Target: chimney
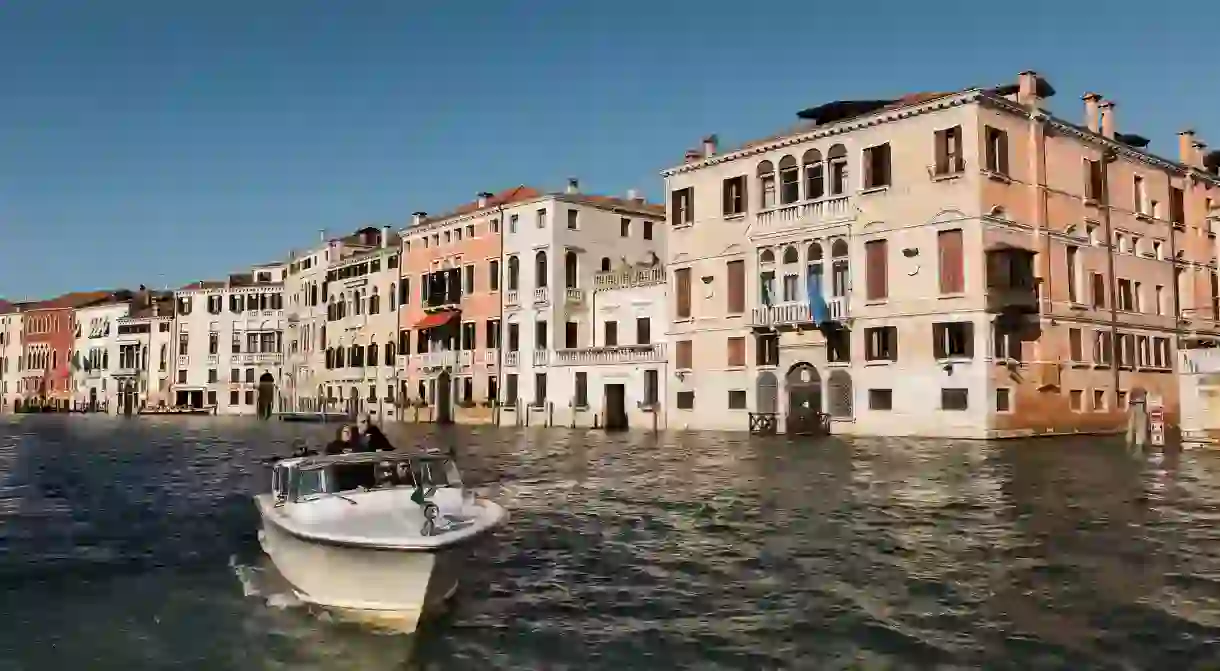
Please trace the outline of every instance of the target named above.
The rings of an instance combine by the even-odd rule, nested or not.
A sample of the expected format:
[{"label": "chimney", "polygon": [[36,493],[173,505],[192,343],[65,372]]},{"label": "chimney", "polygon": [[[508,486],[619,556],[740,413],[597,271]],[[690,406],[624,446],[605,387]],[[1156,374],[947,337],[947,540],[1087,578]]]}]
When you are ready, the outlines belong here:
[{"label": "chimney", "polygon": [[1041,100],[1038,94],[1038,74],[1030,69],[1029,71],[1020,72],[1018,82],[1018,96],[1017,101],[1021,104],[1038,107]]},{"label": "chimney", "polygon": [[1099,103],[1102,99],[1101,95],[1091,92],[1087,92],[1082,98],[1085,104],[1085,121],[1088,129],[1096,133],[1100,132],[1099,119]]},{"label": "chimney", "polygon": [[709,157],[716,154],[718,146],[718,138],[716,134],[712,134],[702,139],[703,155],[705,157]]},{"label": "chimney", "polygon": [[479,210],[487,207],[490,197],[491,199],[492,194],[488,192],[482,192],[478,194],[477,206]]},{"label": "chimney", "polygon": [[638,193],[636,189],[628,189],[626,196],[628,201],[638,201]]},{"label": "chimney", "polygon": [[1205,150],[1207,147],[1206,143],[1199,141],[1194,141],[1193,146],[1195,161],[1194,167],[1201,169],[1205,169],[1203,158],[1206,154]]},{"label": "chimney", "polygon": [[322,228],[324,229],[319,229],[319,241],[324,243],[327,242],[327,236],[326,229]]},{"label": "chimney", "polygon": [[1108,138],[1113,139],[1115,135],[1116,126],[1114,109],[1116,104],[1111,101],[1105,100],[1098,104],[1100,123],[1100,128],[1102,135]]},{"label": "chimney", "polygon": [[572,177],[568,179],[566,188],[565,192],[570,195],[579,193],[579,182],[577,178]]},{"label": "chimney", "polygon": [[690,149],[686,151],[684,158],[684,163],[690,163],[698,161],[702,159],[703,157],[699,150],[694,149]]},{"label": "chimney", "polygon": [[1179,141],[1179,162],[1190,167],[1196,167],[1197,161],[1195,131],[1192,129],[1187,129],[1178,133]]},{"label": "chimney", "polygon": [[427,215],[427,213],[422,211],[418,211],[412,214],[412,226],[419,226]]},{"label": "chimney", "polygon": [[390,234],[390,226],[383,226],[381,230],[380,243],[380,248],[384,249],[387,247]]}]

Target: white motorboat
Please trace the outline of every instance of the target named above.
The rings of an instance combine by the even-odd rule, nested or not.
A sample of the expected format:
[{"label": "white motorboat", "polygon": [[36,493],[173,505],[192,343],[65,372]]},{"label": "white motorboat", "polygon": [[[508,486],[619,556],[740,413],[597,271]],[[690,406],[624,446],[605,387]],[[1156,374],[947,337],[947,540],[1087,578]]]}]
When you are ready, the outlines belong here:
[{"label": "white motorboat", "polygon": [[478,498],[464,486],[452,456],[438,453],[403,453],[398,451],[284,458],[274,463],[271,493],[254,497],[263,522],[259,537],[264,551],[303,602],[401,631],[414,631],[420,618],[442,604],[457,588],[468,543],[490,532],[507,518],[505,510],[494,502]]}]

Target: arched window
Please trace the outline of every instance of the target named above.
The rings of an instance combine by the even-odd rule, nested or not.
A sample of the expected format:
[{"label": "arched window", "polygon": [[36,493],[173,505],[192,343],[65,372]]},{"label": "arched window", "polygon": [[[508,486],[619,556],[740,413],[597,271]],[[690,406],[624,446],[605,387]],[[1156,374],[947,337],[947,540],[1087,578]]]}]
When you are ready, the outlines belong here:
[{"label": "arched window", "polygon": [[769,209],[775,206],[776,202],[776,178],[773,164],[769,161],[763,161],[757,166],[756,173],[759,184],[760,202],[761,209]]},{"label": "arched window", "polygon": [[784,249],[782,260],[784,264],[796,264],[799,260],[799,256],[796,248],[792,246],[789,246]]},{"label": "arched window", "polygon": [[508,270],[507,287],[509,291],[516,291],[519,287],[519,261],[518,257],[514,255],[509,257],[508,262]]},{"label": "arched window", "polygon": [[565,262],[565,288],[576,288],[578,283],[578,261],[577,254],[573,251],[568,250],[565,254],[564,260]]},{"label": "arched window", "polygon": [[379,351],[378,346],[375,342],[368,344],[367,351],[367,365],[372,366],[378,365],[379,361],[378,357]]},{"label": "arched window", "polygon": [[804,153],[802,160],[804,172],[805,191],[804,195],[805,199],[809,200],[822,198],[825,194],[824,171],[821,153],[816,149],[810,149]]},{"label": "arched window", "polygon": [[375,315],[380,313],[380,298],[378,293],[378,289],[374,287],[368,299],[368,314]]},{"label": "arched window", "polygon": [[548,271],[547,256],[545,251],[541,250],[535,254],[535,263],[536,275],[535,286],[539,288],[543,288],[547,287],[547,279]]},{"label": "arched window", "polygon": [[396,283],[392,282],[389,287],[388,297],[388,307],[390,311],[394,311],[396,308]]},{"label": "arched window", "polygon": [[611,271],[611,261],[609,257],[602,257],[600,265],[600,269],[602,272]]},{"label": "arched window", "polygon": [[847,153],[844,146],[836,143],[828,152],[827,156],[830,184],[830,196],[841,196],[847,192],[848,184],[848,172]]},{"label": "arched window", "polygon": [[391,340],[386,343],[385,348],[385,366],[394,366],[396,356],[395,343]]},{"label": "arched window", "polygon": [[774,253],[771,249],[763,249],[760,253],[759,262],[763,264],[771,264],[775,262],[775,258]]},{"label": "arched window", "polygon": [[799,171],[794,157],[790,155],[786,155],[781,160],[779,165],[780,185],[780,198],[782,204],[788,204],[795,203],[799,198],[799,186],[800,180]]}]

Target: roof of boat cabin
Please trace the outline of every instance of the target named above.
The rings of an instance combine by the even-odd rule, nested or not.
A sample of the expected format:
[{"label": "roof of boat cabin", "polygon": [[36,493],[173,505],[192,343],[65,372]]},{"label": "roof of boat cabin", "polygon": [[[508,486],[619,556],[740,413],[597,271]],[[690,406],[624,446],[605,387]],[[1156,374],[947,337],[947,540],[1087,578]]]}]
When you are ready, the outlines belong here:
[{"label": "roof of boat cabin", "polygon": [[293,461],[299,470],[316,470],[339,464],[371,464],[385,462],[452,460],[454,456],[450,453],[438,451],[412,451],[396,450],[392,451],[353,453],[334,455],[321,455],[302,457],[294,459],[286,459],[282,461]]}]

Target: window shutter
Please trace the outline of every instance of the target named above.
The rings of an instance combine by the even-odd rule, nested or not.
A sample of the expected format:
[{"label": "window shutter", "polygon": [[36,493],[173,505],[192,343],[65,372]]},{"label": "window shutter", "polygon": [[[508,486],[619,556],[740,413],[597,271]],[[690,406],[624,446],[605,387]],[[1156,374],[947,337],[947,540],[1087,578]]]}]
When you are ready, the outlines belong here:
[{"label": "window shutter", "polygon": [[998,158],[999,164],[999,172],[1005,175],[1009,175],[1008,138],[1007,133],[1000,131],[999,136],[998,148],[999,154]]},{"label": "window shutter", "polygon": [[933,325],[934,351],[934,359],[941,359],[946,358],[947,353],[945,344],[946,336],[946,325],[938,323]]},{"label": "window shutter", "polygon": [[[964,350],[966,358],[974,358],[974,322],[966,322],[964,326],[965,347]],[[1019,341],[1014,336],[1013,340],[1019,345]]]},{"label": "window shutter", "polygon": [[865,243],[866,259],[866,297],[871,300],[886,298],[888,294],[887,279],[888,275],[886,254],[887,248],[885,240],[875,240]]},{"label": "window shutter", "polygon": [[949,172],[948,143],[948,135],[949,131],[944,130],[935,132],[935,169],[937,174],[945,174]]},{"label": "window shutter", "polygon": [[899,343],[897,333],[897,327],[889,326],[891,327],[885,327],[889,334],[890,340],[890,350],[891,354],[890,359],[892,361],[898,361]]},{"label": "window shutter", "polygon": [[728,303],[727,308],[728,312],[733,314],[745,312],[745,277],[744,260],[735,260],[727,262]]},{"label": "window shutter", "polygon": [[938,232],[939,285],[941,294],[958,293],[964,291],[963,268],[964,263],[963,252],[963,232],[959,229]]},{"label": "window shutter", "polygon": [[677,315],[678,318],[689,318],[691,315],[691,299],[690,268],[682,268],[675,270],[675,281],[677,297],[676,303]]}]

